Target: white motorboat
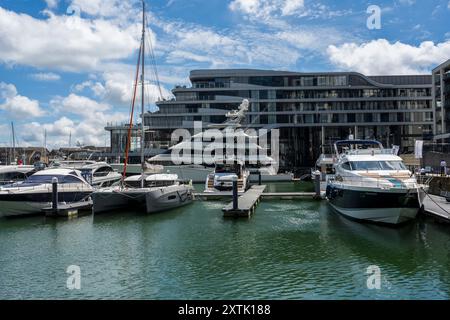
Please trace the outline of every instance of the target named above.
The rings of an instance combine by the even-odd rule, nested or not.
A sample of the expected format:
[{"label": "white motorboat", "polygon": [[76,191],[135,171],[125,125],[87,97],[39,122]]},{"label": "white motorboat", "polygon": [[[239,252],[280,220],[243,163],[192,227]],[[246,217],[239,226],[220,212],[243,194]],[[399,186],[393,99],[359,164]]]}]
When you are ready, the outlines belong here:
[{"label": "white motorboat", "polygon": [[93,191],[92,187],[82,176],[80,171],[68,169],[50,169],[37,172],[26,179],[24,182],[0,187],[0,216],[4,217],[36,214],[40,213],[42,209],[51,205],[52,199],[52,182],[53,178],[58,178],[58,202],[67,204],[81,201],[87,199]]},{"label": "white motorboat", "polygon": [[120,181],[122,177],[122,175],[114,170],[111,165],[110,165],[105,162],[99,162],[87,160],[83,161],[64,160],[52,163],[50,167],[53,168],[61,168],[72,169],[81,171],[82,175],[92,186],[97,187],[107,187],[112,185]]},{"label": "white motorboat", "polygon": [[225,161],[216,163],[214,172],[209,175],[206,180],[205,187],[205,192],[211,193],[212,192],[222,192],[224,191],[231,192],[233,187],[233,181],[237,180],[238,193],[244,193],[249,187],[249,180],[250,172],[245,167],[243,163],[237,160],[234,161]]},{"label": "white motorboat", "polygon": [[378,141],[360,140],[347,140],[335,142],[335,151],[337,160],[334,166],[335,174],[334,179],[329,179],[326,194],[330,205],[338,212],[352,219],[395,225],[403,223],[416,218],[422,203],[422,194],[415,177],[405,166],[402,159],[392,150],[386,150]]},{"label": "white motorboat", "polygon": [[36,172],[35,167],[30,165],[9,165],[7,166],[0,166],[0,186],[15,183],[22,182],[34,173]]},{"label": "white motorboat", "polygon": [[98,190],[91,195],[94,203],[93,210],[95,214],[130,208],[139,209],[144,209],[146,213],[152,213],[164,211],[187,205],[193,201],[193,187],[182,183],[178,181],[178,176],[173,174],[155,174],[148,176],[144,176],[144,186],[142,189],[142,175],[138,175],[129,177],[124,180],[125,187],[121,186],[106,188]]}]

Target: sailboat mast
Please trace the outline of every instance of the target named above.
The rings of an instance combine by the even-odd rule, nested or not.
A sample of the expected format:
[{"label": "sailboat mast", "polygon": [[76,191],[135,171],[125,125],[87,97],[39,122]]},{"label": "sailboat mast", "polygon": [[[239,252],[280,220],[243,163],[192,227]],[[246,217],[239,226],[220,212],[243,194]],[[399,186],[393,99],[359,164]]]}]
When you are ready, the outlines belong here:
[{"label": "sailboat mast", "polygon": [[17,164],[15,160],[15,156],[16,152],[15,147],[15,137],[14,124],[15,123],[11,122],[12,133],[12,137],[13,147],[12,159],[15,163],[16,164]]},{"label": "sailboat mast", "polygon": [[142,13],[142,57],[141,81],[142,85],[141,90],[141,129],[141,170],[142,172],[141,187],[144,188],[144,184],[145,162],[145,138],[144,113],[145,105],[144,107],[145,101],[144,97],[145,87],[144,89],[145,81],[144,73],[145,65],[145,1],[143,0],[142,3],[143,10]]}]

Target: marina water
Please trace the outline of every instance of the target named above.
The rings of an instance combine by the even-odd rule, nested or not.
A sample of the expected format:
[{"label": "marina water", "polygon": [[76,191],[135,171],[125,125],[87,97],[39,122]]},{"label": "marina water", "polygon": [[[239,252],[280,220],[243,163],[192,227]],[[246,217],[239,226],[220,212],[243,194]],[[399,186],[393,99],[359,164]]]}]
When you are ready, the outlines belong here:
[{"label": "marina water", "polygon": [[[408,225],[395,229],[353,222],[332,212],[326,201],[298,200],[263,200],[251,219],[223,219],[221,209],[226,202],[216,201],[197,201],[188,206],[165,213],[149,215],[132,212],[123,212],[84,217],[72,220],[58,220],[41,217],[0,220],[0,299],[39,299],[46,298],[69,299],[340,299],[450,299],[450,228],[423,217]],[[311,185],[300,183],[269,184],[267,192],[310,191]],[[70,265],[80,266],[81,290],[69,290],[66,285],[68,275],[66,271]],[[367,272],[369,266],[379,266],[381,273],[381,289],[368,289],[367,282],[370,276]]]}]

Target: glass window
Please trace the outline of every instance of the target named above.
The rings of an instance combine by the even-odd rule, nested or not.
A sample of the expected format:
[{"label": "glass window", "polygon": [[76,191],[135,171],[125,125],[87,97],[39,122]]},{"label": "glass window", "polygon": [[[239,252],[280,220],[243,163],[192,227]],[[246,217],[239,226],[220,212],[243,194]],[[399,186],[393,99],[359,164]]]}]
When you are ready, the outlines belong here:
[{"label": "glass window", "polygon": [[351,161],[350,164],[351,170],[356,171],[368,171],[385,170],[389,171],[390,170],[407,170],[407,169],[403,163],[404,162],[398,161]]},{"label": "glass window", "polygon": [[110,167],[105,166],[100,168],[95,172],[93,176],[96,177],[102,177],[106,176],[111,172],[114,170]]},{"label": "glass window", "polygon": [[25,183],[30,184],[51,184],[53,179],[53,178],[57,178],[59,183],[61,184],[70,183],[81,183],[80,179],[74,176],[68,175],[69,176],[55,175],[33,175],[28,178],[25,182]]},{"label": "glass window", "polygon": [[342,168],[345,170],[349,170],[349,171],[351,170],[350,163],[348,162],[346,162],[342,164]]}]

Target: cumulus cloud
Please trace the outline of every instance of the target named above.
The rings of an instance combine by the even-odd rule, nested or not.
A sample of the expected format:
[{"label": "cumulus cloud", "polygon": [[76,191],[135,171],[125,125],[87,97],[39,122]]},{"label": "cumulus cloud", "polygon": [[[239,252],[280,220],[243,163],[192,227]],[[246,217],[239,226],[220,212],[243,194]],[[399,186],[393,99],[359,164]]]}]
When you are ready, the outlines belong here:
[{"label": "cumulus cloud", "polygon": [[57,74],[50,72],[46,73],[35,73],[30,75],[31,78],[38,81],[57,81],[61,79],[61,76]]},{"label": "cumulus cloud", "polygon": [[340,46],[330,45],[327,50],[330,61],[337,66],[343,69],[361,72],[368,75],[383,74],[406,74],[429,73],[432,68],[446,60],[450,57],[450,41],[435,44],[430,41],[424,41],[418,47],[400,42],[391,43],[385,39],[379,39],[360,44],[352,43],[346,43]]},{"label": "cumulus cloud", "polygon": [[110,105],[98,102],[87,97],[74,94],[64,97],[58,97],[49,102],[55,112],[56,120],[52,122],[48,122],[40,123],[35,121],[22,126],[21,137],[28,145],[35,144],[42,144],[43,131],[47,131],[48,141],[49,146],[56,148],[67,146],[69,135],[72,135],[72,141],[79,141],[85,145],[104,145],[106,132],[103,128],[109,123],[125,123],[128,119],[128,112],[115,112]]},{"label": "cumulus cloud", "polygon": [[39,101],[30,99],[29,98],[18,94],[17,90],[15,86],[11,84],[7,84],[3,82],[0,82],[0,110],[6,111],[10,117],[19,119],[35,117],[39,117],[44,115],[44,111],[40,108]]},{"label": "cumulus cloud", "polygon": [[69,71],[80,72],[99,68],[102,63],[127,58],[139,47],[139,33],[136,25],[131,25],[126,28],[121,28],[112,22],[101,19],[89,20],[80,18],[76,16],[58,16],[48,11],[48,18],[41,20],[25,14],[20,14],[0,8],[0,61],[7,64],[21,64],[40,68],[59,69]]}]

